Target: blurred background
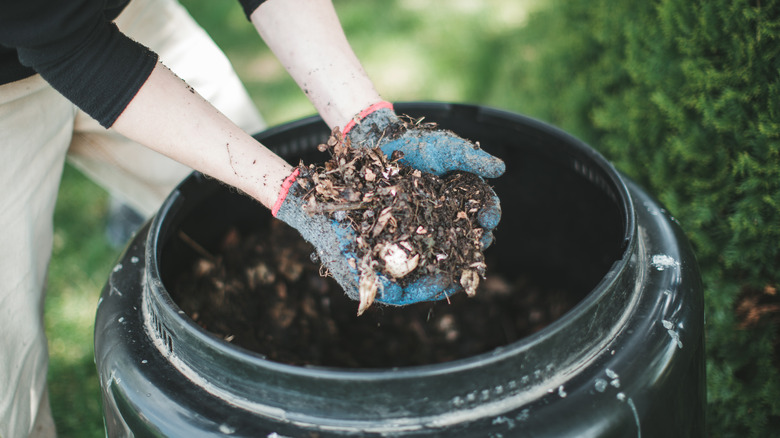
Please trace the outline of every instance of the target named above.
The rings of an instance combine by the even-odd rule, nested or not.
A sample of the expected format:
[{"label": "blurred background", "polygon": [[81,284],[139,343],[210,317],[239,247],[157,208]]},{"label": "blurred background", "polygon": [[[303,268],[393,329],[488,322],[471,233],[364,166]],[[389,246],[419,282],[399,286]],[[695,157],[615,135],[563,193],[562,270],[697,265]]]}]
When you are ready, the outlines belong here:
[{"label": "blurred background", "polygon": [[[392,101],[445,101],[481,104],[526,114],[552,123],[589,142],[619,168],[661,199],[692,239],[705,281],[708,391],[707,421],[710,436],[780,436],[780,353],[779,340],[780,302],[777,292],[780,257],[780,2],[661,0],[651,2],[555,0],[453,0],[438,2],[431,0],[335,0],[336,8],[349,40],[383,97]],[[107,193],[67,165],[55,214],[55,247],[49,275],[46,321],[51,357],[49,376],[54,417],[62,437],[104,437],[98,382],[93,359],[93,323],[100,291],[120,251],[108,243],[105,233],[110,202]],[[235,1],[181,0],[228,56],[270,126],[314,114],[312,106],[260,39]]]}]

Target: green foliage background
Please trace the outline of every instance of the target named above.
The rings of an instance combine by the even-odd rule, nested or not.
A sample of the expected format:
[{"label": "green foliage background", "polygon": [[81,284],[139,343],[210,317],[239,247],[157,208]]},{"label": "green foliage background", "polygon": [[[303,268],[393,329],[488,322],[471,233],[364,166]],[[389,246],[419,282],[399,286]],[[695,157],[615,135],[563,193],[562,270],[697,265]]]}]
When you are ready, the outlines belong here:
[{"label": "green foliage background", "polygon": [[[546,120],[588,141],[627,174],[660,198],[683,226],[695,246],[705,281],[708,393],[707,419],[710,436],[780,436],[780,377],[773,342],[777,342],[777,327],[765,322],[751,329],[740,329],[733,310],[740,292],[778,286],[780,231],[780,7],[779,1],[694,0],[654,0],[649,2],[560,0],[449,0],[445,3],[432,0],[335,0],[336,8],[352,45],[383,96],[393,101],[424,100],[470,102],[508,109]],[[52,360],[49,376],[54,412],[61,437],[102,437],[98,384],[92,357],[92,325],[99,292],[116,256],[103,237],[108,196],[71,168],[66,169],[55,219],[55,246],[47,305],[47,322]],[[313,108],[247,22],[235,0],[181,0],[228,56],[270,126],[312,114]]]},{"label": "green foliage background", "polygon": [[526,31],[542,41],[536,54],[507,70],[526,71],[514,78],[516,96],[526,104],[519,107],[581,136],[606,155],[615,165],[651,190],[673,212],[693,242],[703,273],[705,286],[709,432],[714,436],[771,436],[780,434],[780,380],[776,344],[779,327],[766,323],[751,329],[739,329],[734,313],[735,301],[741,291],[777,288],[780,262],[780,1],[751,2],[731,0],[699,1],[660,0],[648,2],[556,0],[532,19]]}]

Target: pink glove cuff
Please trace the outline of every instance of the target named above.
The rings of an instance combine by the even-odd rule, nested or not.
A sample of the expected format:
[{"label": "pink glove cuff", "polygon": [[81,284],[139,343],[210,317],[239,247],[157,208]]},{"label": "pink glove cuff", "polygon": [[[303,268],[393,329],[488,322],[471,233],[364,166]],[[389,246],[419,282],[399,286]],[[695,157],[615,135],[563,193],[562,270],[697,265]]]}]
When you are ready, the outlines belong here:
[{"label": "pink glove cuff", "polygon": [[345,135],[360,121],[362,120],[370,114],[380,109],[386,108],[387,109],[393,110],[393,104],[389,102],[385,101],[380,101],[370,106],[362,111],[357,115],[350,120],[344,127],[342,134]]},{"label": "pink glove cuff", "polygon": [[297,167],[284,181],[280,190],[278,199],[276,201],[271,211],[273,216],[276,217],[278,212],[287,196],[291,186],[296,180],[299,174],[299,170]]}]

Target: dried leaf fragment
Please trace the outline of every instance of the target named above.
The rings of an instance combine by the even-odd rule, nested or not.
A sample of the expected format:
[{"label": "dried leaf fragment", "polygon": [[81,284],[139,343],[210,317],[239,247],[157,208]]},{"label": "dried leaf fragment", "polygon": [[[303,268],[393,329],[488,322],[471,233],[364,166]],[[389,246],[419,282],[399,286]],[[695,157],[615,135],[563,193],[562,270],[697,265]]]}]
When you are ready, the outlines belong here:
[{"label": "dried leaf fragment", "polygon": [[460,282],[461,285],[469,297],[475,296],[477,288],[479,284],[480,280],[479,276],[477,272],[472,270],[464,270],[461,275]]},{"label": "dried leaf fragment", "polygon": [[376,237],[378,235],[383,231],[385,227],[392,217],[392,207],[385,207],[380,213],[376,223],[372,232],[372,237]]},{"label": "dried leaf fragment", "polygon": [[418,266],[420,255],[415,253],[412,257],[397,244],[382,244],[378,245],[377,252],[379,256],[384,262],[386,272],[396,279],[402,278],[414,270]]},{"label": "dried leaf fragment", "polygon": [[374,265],[378,262],[370,260],[370,256],[367,256],[362,259],[360,264],[359,289],[359,305],[357,313],[357,316],[362,315],[373,303],[380,285],[378,277],[374,269]]}]

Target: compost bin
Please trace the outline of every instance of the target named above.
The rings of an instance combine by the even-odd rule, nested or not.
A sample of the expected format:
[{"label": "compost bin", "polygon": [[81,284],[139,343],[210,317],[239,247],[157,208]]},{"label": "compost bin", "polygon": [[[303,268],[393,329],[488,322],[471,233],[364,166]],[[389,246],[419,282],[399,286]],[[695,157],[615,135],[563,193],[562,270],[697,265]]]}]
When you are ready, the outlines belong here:
[{"label": "compost bin", "polygon": [[[516,114],[478,106],[437,103],[397,104],[397,112],[432,121],[471,140],[506,162],[507,174],[491,182],[501,200],[503,215],[492,246],[487,250],[488,276],[502,276],[503,282],[540,285],[568,305],[544,326],[512,336],[506,335],[530,317],[521,305],[501,305],[501,317],[482,316],[474,298],[435,302],[433,314],[450,311],[476,318],[471,324],[482,348],[453,351],[465,344],[452,337],[453,354],[429,363],[397,361],[348,365],[327,362],[285,363],[210,332],[177,302],[188,290],[172,293],[175,284],[201,252],[217,254],[220,240],[230,228],[269,234],[270,214],[254,201],[198,173],[191,174],[169,197],[159,212],[130,242],[110,275],[99,303],[95,328],[95,352],[108,436],[241,436],[264,437],[394,436],[513,436],[703,436],[705,389],[702,286],[694,255],[678,223],[652,196],[616,170],[590,146],[547,124]],[[315,147],[330,135],[321,119],[313,117],[276,127],[257,135],[258,139],[292,163],[325,161]],[[400,329],[374,333],[370,326],[361,330],[372,341],[362,344],[366,358],[399,343]],[[394,315],[395,322],[419,318],[406,308],[380,307],[379,316]],[[355,342],[334,332],[333,345]],[[326,301],[342,300],[355,310],[356,304],[339,295]],[[504,336],[486,330],[502,323]],[[532,292],[521,287],[510,293],[519,297]],[[490,305],[491,295],[486,292],[482,302]]]}]

